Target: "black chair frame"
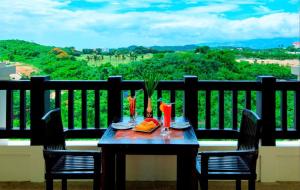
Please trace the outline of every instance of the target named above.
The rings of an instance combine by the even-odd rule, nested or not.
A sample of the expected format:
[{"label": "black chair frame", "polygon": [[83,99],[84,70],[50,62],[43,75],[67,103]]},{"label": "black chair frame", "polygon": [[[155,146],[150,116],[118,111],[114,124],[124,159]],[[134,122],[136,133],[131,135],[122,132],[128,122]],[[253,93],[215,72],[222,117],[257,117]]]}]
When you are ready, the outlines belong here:
[{"label": "black chair frame", "polygon": [[197,174],[200,184],[202,190],[208,190],[208,180],[212,179],[217,180],[236,180],[236,190],[241,190],[241,180],[248,180],[248,190],[255,190],[256,172],[256,163],[258,156],[258,151],[259,141],[261,130],[261,121],[257,114],[250,110],[244,109],[242,114],[241,125],[239,134],[237,150],[229,151],[213,151],[199,152],[197,159]]},{"label": "black chair frame", "polygon": [[66,150],[65,145],[65,138],[63,126],[61,116],[61,112],[59,108],[47,112],[42,119],[42,121],[45,131],[45,138],[43,154],[44,155],[46,171],[45,170],[46,190],[53,190],[53,179],[62,179],[62,190],[67,190],[67,179],[93,179],[93,190],[100,190],[101,168],[101,155],[100,151],[84,150]]}]

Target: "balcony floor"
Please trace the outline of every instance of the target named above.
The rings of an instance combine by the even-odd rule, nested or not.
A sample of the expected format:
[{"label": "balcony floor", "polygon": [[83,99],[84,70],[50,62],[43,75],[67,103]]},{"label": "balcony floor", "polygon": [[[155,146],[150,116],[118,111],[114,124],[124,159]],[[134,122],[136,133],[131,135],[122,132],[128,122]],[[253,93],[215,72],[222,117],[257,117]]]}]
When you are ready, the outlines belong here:
[{"label": "balcony floor", "polygon": [[[175,190],[175,182],[127,182],[126,189],[131,190],[141,190],[139,189],[148,190]],[[42,183],[18,182],[0,182],[0,190],[44,190],[44,184]],[[300,182],[289,182],[267,183],[263,183],[257,182],[257,190],[280,190],[284,189],[293,190],[300,190]],[[230,190],[235,189],[235,182],[209,182],[209,190],[217,190],[222,189],[226,190],[226,189]],[[70,182],[68,188],[74,190],[89,190],[93,188],[91,182]],[[61,189],[58,183],[55,184],[55,189]],[[243,189],[246,189],[247,184],[243,182]]]}]

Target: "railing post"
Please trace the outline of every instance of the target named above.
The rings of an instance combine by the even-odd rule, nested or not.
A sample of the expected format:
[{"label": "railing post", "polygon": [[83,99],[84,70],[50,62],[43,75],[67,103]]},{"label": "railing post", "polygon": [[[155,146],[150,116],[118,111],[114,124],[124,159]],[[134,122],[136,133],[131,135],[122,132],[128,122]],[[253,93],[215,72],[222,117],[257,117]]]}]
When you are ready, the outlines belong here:
[{"label": "railing post", "polygon": [[30,90],[30,105],[31,113],[30,111],[31,129],[31,145],[43,145],[44,133],[44,129],[42,128],[41,119],[42,118],[44,114],[48,112],[50,107],[50,91],[48,90],[46,91],[44,86],[44,82],[49,80],[51,78],[48,76],[39,76],[37,77],[31,77]]},{"label": "railing post", "polygon": [[196,129],[198,128],[198,91],[196,87],[197,86],[198,78],[197,76],[184,76],[185,89],[184,92],[184,115],[190,122],[192,126]]},{"label": "railing post", "polygon": [[262,133],[261,137],[262,141],[262,146],[275,146],[275,139],[276,141],[275,132],[276,127],[275,116],[275,92],[276,78],[272,76],[257,76],[257,81],[261,83],[261,91],[257,91],[257,98],[256,107],[258,115],[261,117],[262,121]]},{"label": "railing post", "polygon": [[123,99],[122,92],[121,88],[122,76],[112,76],[108,78],[108,125],[112,123],[114,120],[114,122],[119,121],[121,120],[123,115],[122,116]]}]

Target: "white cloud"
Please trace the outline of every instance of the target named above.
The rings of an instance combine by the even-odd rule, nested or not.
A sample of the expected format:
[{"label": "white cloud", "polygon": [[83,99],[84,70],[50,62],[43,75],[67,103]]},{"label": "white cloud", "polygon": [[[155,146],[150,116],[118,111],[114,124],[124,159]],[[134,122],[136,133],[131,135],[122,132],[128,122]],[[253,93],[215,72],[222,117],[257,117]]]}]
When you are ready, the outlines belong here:
[{"label": "white cloud", "polygon": [[154,4],[168,4],[172,2],[171,0],[85,0],[86,2],[99,3],[104,2],[108,3],[112,6],[116,6],[117,5],[121,7],[119,8],[145,8],[149,7]]},{"label": "white cloud", "polygon": [[[1,0],[0,9],[0,15],[2,15],[0,22],[0,39],[17,38],[27,40],[32,40],[41,43],[61,46],[92,47],[113,47],[126,46],[134,44],[141,45],[174,45],[196,43],[208,41],[216,41],[280,37],[293,37],[298,35],[298,14],[294,13],[275,13],[271,12],[265,7],[258,7],[265,10],[268,14],[264,16],[242,19],[231,20],[224,17],[222,13],[237,10],[239,7],[235,4],[210,4],[206,6],[195,7],[177,11],[170,11],[160,12],[156,11],[119,13],[113,10],[109,7],[97,10],[71,10],[64,8],[70,1],[32,0],[21,0],[15,1],[5,0]],[[88,0],[91,1],[107,1],[105,0]],[[162,0],[163,2],[168,3],[168,0]],[[246,0],[249,3],[254,1]],[[132,0],[130,2],[138,2]]]},{"label": "white cloud", "polygon": [[300,0],[290,0],[288,1],[292,4],[298,4],[299,5],[300,4]]}]

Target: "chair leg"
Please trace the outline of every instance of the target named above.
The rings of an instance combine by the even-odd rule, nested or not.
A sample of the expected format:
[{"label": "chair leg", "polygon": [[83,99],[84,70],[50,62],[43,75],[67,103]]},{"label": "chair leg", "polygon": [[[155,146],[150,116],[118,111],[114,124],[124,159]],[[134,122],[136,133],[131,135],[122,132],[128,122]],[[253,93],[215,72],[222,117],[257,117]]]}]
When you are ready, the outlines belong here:
[{"label": "chair leg", "polygon": [[256,182],[255,180],[248,180],[248,190],[255,190]]},{"label": "chair leg", "polygon": [[63,190],[67,190],[67,179],[62,179],[61,189]]},{"label": "chair leg", "polygon": [[202,178],[200,181],[200,184],[201,190],[208,190],[208,180],[206,179],[203,180]]},{"label": "chair leg", "polygon": [[241,190],[241,180],[236,180],[236,190]]},{"label": "chair leg", "polygon": [[53,190],[53,179],[46,179],[46,190]]}]

